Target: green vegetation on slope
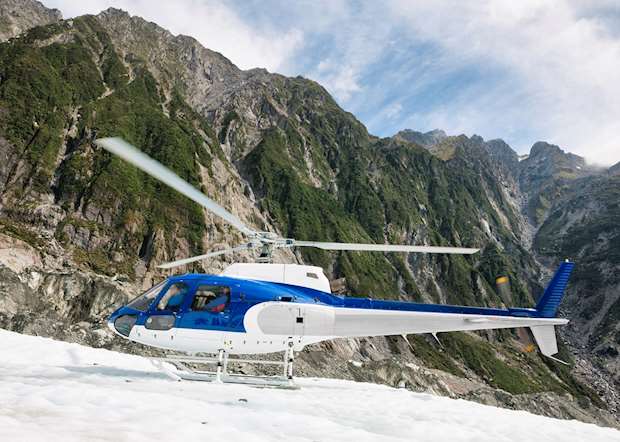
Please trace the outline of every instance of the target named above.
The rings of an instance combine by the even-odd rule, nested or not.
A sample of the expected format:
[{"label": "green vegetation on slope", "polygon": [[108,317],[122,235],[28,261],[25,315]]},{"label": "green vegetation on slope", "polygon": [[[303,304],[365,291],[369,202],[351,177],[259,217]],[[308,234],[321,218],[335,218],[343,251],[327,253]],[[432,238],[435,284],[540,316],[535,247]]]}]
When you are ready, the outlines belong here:
[{"label": "green vegetation on slope", "polygon": [[[30,167],[25,182],[14,186],[17,195],[29,188],[42,192],[53,191],[56,201],[69,209],[100,213],[91,230],[114,228],[122,236],[102,250],[82,250],[77,252],[77,259],[104,273],[132,273],[131,263],[136,258],[142,242],[157,230],[163,231],[169,246],[174,252],[174,237],[184,238],[188,243],[190,253],[201,252],[204,218],[200,207],[121,160],[99,150],[93,150],[90,144],[95,137],[121,136],[171,168],[189,182],[199,187],[199,163],[209,170],[213,152],[220,154],[218,145],[208,145],[201,133],[213,136],[213,131],[205,121],[187,106],[179,94],[175,92],[167,104],[169,117],[161,110],[164,101],[156,81],[140,60],[130,59],[134,79],[129,83],[126,69],[116,53],[108,36],[93,17],[74,19],[74,33],[68,33],[64,26],[53,26],[44,35],[38,27],[25,37],[0,46],[0,107],[12,110],[4,114],[1,123],[2,134],[21,150],[20,157]],[[42,35],[47,39],[56,35],[59,42],[40,47],[31,42]],[[111,264],[110,255],[117,251],[126,256],[123,266]],[[79,115],[75,133],[68,134],[75,111]],[[58,230],[59,238],[67,238],[63,231],[68,222],[64,221]],[[101,97],[107,87],[110,91],[109,96]],[[63,143],[67,145],[65,153],[61,155]],[[93,60],[98,58],[102,65],[96,65]],[[106,219],[112,220],[113,225],[107,225]]]}]

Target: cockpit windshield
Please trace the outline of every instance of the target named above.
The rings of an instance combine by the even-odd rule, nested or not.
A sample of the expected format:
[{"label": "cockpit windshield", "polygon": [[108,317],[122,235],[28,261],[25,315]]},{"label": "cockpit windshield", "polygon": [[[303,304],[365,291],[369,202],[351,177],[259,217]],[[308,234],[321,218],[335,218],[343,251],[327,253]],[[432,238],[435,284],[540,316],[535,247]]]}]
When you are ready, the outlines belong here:
[{"label": "cockpit windshield", "polygon": [[159,293],[162,287],[166,281],[165,280],[149,289],[144,293],[139,296],[130,302],[127,307],[140,311],[147,311],[149,306]]}]

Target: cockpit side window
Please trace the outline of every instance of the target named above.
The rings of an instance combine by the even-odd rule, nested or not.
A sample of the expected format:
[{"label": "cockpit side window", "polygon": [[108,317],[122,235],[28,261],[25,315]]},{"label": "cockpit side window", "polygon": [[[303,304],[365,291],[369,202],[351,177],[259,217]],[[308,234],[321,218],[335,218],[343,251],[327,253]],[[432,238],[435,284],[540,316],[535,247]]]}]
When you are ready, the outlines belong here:
[{"label": "cockpit side window", "polygon": [[188,286],[184,283],[181,282],[170,285],[169,287],[158,303],[156,308],[161,311],[161,310],[178,311],[183,303],[184,298],[188,291]]},{"label": "cockpit side window", "polygon": [[205,311],[213,313],[218,313],[226,311],[229,307],[231,290],[228,286],[199,285],[196,291],[191,307],[191,311]]},{"label": "cockpit side window", "polygon": [[165,282],[164,280],[158,284],[154,286],[147,290],[147,291],[131,301],[127,306],[128,307],[140,311],[147,311],[152,302],[156,298]]}]

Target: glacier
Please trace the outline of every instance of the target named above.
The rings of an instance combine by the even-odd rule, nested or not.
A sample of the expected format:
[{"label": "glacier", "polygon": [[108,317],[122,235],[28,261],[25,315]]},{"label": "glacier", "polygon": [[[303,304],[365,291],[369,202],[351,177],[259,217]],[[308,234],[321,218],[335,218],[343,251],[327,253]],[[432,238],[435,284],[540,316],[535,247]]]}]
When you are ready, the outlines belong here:
[{"label": "glacier", "polygon": [[283,441],[453,441],[620,441],[620,431],[574,421],[561,420],[534,415],[526,412],[509,410],[373,384],[331,379],[299,378],[300,390],[261,389],[240,385],[224,385],[201,382],[175,381],[160,371],[149,358],[0,330],[0,440],[25,441],[150,441],[156,440]]}]

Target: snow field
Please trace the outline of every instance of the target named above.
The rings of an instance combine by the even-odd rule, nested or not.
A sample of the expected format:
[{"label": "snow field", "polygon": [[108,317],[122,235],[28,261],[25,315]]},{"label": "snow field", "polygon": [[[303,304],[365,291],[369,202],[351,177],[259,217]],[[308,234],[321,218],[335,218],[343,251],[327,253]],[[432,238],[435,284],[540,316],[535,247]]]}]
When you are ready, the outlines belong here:
[{"label": "snow field", "polygon": [[239,385],[221,385],[202,382],[176,382],[160,372],[149,359],[0,330],[0,441],[222,441],[448,441],[590,441],[620,441],[620,432],[585,423],[547,418],[520,411],[506,410],[470,402],[410,392],[379,385],[327,379],[298,379],[301,389],[297,391],[255,388]]}]

